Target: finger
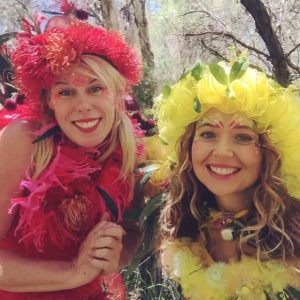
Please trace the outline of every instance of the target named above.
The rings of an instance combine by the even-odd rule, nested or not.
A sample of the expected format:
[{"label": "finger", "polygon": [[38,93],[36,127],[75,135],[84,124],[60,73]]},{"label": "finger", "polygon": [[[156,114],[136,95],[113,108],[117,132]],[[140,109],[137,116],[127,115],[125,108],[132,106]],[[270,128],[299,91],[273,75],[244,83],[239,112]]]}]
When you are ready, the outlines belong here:
[{"label": "finger", "polygon": [[103,248],[102,249],[98,249],[93,251],[91,251],[90,261],[96,260],[103,261],[107,261],[113,263],[111,264],[116,264],[119,262],[120,258],[120,251],[112,251],[111,249]]},{"label": "finger", "polygon": [[106,227],[109,227],[113,225],[111,224],[116,224],[109,221],[104,218],[104,219],[101,218],[99,222],[94,226],[90,232],[93,232],[94,233]]},{"label": "finger", "polygon": [[121,239],[118,239],[114,237],[103,237],[96,240],[95,240],[94,244],[93,249],[105,248],[114,249],[119,249],[122,247],[122,243]]},{"label": "finger", "polygon": [[101,217],[100,221],[111,221],[111,218],[109,213],[107,212],[105,212]]},{"label": "finger", "polygon": [[111,226],[109,225],[108,225],[102,228],[97,231],[97,237],[102,237],[109,236],[114,237],[119,239],[123,237],[126,233],[123,228],[119,225],[115,225],[117,224]]}]

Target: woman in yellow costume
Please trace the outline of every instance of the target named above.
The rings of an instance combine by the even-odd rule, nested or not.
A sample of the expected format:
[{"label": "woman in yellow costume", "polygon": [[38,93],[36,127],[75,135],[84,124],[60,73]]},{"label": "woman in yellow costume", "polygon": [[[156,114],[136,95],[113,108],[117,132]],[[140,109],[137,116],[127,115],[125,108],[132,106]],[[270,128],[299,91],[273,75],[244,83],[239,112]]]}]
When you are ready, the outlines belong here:
[{"label": "woman in yellow costume", "polygon": [[172,87],[165,87],[164,92],[157,100],[157,115],[160,138],[168,145],[173,167],[169,193],[161,215],[162,231],[161,251],[162,255],[162,263],[168,275],[180,284],[184,297],[191,300],[272,299],[300,299],[300,186],[300,103],[294,86],[283,88],[263,73],[249,67],[247,60],[241,59],[231,64],[222,63],[205,66],[198,64]]}]

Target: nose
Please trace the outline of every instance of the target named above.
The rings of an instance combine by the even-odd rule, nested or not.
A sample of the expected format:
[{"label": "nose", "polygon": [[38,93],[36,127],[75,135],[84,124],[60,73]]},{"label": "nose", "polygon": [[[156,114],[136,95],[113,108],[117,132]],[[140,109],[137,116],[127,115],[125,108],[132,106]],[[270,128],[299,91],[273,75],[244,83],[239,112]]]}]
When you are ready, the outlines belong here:
[{"label": "nose", "polygon": [[74,103],[75,107],[78,112],[83,112],[90,111],[92,108],[92,103],[89,98],[89,97],[86,96],[78,93],[76,101],[74,101]]},{"label": "nose", "polygon": [[221,138],[215,145],[214,150],[213,148],[213,153],[215,156],[224,157],[233,157],[234,153],[231,141],[228,138],[224,137],[225,138]]}]

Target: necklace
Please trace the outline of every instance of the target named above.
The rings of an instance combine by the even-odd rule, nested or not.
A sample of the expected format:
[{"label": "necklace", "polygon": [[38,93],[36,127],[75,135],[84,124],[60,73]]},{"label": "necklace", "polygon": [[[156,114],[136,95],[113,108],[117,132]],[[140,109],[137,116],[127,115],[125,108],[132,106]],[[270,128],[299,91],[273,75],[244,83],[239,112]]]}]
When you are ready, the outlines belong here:
[{"label": "necklace", "polygon": [[220,212],[215,210],[211,208],[208,209],[209,213],[208,221],[201,225],[200,229],[207,228],[211,228],[220,230],[220,234],[223,240],[228,241],[232,241],[238,237],[241,231],[244,227],[244,225],[238,220],[241,218],[247,215],[249,211],[249,209],[245,209],[240,211],[236,213],[226,212]]}]

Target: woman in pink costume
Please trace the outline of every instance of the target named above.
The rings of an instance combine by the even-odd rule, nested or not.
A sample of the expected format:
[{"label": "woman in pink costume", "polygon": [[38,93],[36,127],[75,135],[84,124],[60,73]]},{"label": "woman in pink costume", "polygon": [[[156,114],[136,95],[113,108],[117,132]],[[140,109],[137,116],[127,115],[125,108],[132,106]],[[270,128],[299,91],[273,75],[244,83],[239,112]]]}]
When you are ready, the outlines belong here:
[{"label": "woman in pink costume", "polygon": [[[20,92],[14,101],[25,102],[13,111],[1,110],[0,157],[0,184],[1,188],[0,211],[0,299],[94,300],[107,299],[124,299],[124,286],[117,272],[123,266],[127,265],[134,254],[139,240],[139,231],[122,220],[123,210],[130,205],[134,183],[133,172],[138,156],[135,131],[124,110],[123,100],[131,85],[136,84],[140,77],[140,65],[135,51],[128,46],[117,33],[109,32],[103,28],[92,26],[82,21],[63,16],[51,18],[43,33],[34,35],[28,32],[18,35],[12,59],[15,70],[15,83]],[[119,291],[110,287],[118,280]]]}]

